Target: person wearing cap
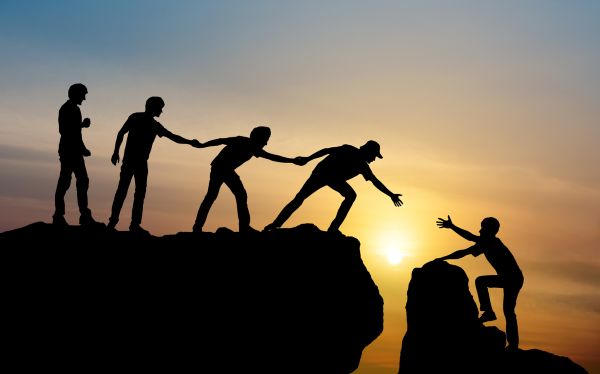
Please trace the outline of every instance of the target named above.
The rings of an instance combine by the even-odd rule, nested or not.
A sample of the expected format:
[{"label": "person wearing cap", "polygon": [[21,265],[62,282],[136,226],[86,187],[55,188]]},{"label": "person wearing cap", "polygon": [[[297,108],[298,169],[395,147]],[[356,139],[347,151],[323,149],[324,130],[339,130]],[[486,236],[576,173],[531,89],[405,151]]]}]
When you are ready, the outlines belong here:
[{"label": "person wearing cap", "polygon": [[382,158],[379,144],[372,139],[359,148],[349,145],[345,145],[322,149],[307,157],[300,157],[303,164],[320,157],[327,156],[316,166],[311,175],[291,202],[286,205],[273,222],[265,227],[265,232],[281,227],[292,214],[300,207],[304,200],[324,186],[328,186],[342,195],[344,199],[337,212],[336,216],[329,226],[328,231],[338,233],[340,227],[347,215],[357,195],[347,181],[360,174],[382,192],[390,197],[395,206],[399,207],[403,204],[399,197],[403,195],[392,192],[375,176],[368,165],[377,158]]},{"label": "person wearing cap", "polygon": [[91,211],[88,207],[88,195],[89,179],[86,168],[84,158],[90,156],[91,152],[86,147],[82,138],[82,129],[90,127],[90,118],[82,119],[81,111],[79,107],[86,98],[87,87],[79,82],[70,86],[68,90],[68,99],[59,110],[58,118],[60,139],[58,152],[61,166],[55,194],[55,212],[53,216],[53,225],[69,226],[64,217],[65,211],[65,195],[70,186],[73,174],[75,175],[76,181],[77,199],[80,213],[79,224],[85,226],[98,224],[92,217]]}]

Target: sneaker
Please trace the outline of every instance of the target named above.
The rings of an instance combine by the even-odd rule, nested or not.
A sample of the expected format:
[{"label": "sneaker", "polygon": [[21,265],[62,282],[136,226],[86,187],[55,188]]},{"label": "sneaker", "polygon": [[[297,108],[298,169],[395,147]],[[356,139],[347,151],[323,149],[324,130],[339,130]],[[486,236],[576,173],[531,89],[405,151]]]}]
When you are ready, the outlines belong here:
[{"label": "sneaker", "polygon": [[84,214],[86,215],[81,215],[79,219],[79,224],[82,226],[90,226],[97,225],[100,223],[96,221],[95,220],[91,215],[92,214]]},{"label": "sneaker", "polygon": [[149,231],[146,230],[139,225],[130,225],[129,230],[132,233],[148,235],[150,234]]},{"label": "sneaker", "polygon": [[53,218],[52,224],[58,226],[60,226],[64,227],[69,226],[68,222],[65,220],[64,216],[60,215],[54,215]]},{"label": "sneaker", "polygon": [[484,311],[480,317],[479,318],[479,322],[483,323],[496,320],[497,319],[495,313],[492,311]]},{"label": "sneaker", "polygon": [[202,227],[195,224],[194,223],[192,230],[192,232],[197,233],[201,233],[203,232]]}]

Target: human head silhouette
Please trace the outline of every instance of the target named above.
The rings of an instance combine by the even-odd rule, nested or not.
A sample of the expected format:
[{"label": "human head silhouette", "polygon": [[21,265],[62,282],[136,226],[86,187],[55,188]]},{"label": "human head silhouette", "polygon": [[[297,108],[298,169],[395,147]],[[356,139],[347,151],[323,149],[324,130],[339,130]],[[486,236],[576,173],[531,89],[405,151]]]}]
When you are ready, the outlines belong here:
[{"label": "human head silhouette", "polygon": [[374,161],[376,157],[379,158],[383,158],[380,152],[380,146],[376,141],[370,140],[360,147],[365,159],[368,163],[370,163]]},{"label": "human head silhouette", "polygon": [[267,144],[271,134],[271,131],[269,127],[261,126],[257,127],[256,127],[251,131],[250,136],[252,143],[260,147],[261,148],[265,146]]},{"label": "human head silhouette", "polygon": [[496,218],[492,217],[487,217],[487,218],[482,219],[480,232],[481,236],[488,237],[494,237],[498,232],[500,227],[500,223],[499,222]]},{"label": "human head silhouette", "polygon": [[165,104],[162,98],[155,96],[148,98],[145,105],[145,112],[149,114],[153,117],[159,117]]},{"label": "human head silhouette", "polygon": [[70,86],[68,92],[68,96],[70,100],[78,105],[81,105],[82,101],[86,99],[86,95],[88,92],[86,86],[81,83],[77,83]]}]

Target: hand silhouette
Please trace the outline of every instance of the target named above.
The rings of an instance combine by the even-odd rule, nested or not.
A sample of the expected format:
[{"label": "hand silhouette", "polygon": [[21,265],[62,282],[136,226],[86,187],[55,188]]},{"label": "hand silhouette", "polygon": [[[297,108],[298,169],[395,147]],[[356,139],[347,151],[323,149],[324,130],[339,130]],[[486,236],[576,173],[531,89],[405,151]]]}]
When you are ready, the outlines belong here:
[{"label": "hand silhouette", "polygon": [[391,198],[393,202],[396,207],[400,207],[403,203],[399,197],[400,196],[402,196],[402,194],[393,194],[391,197]]},{"label": "hand silhouette", "polygon": [[196,139],[193,139],[190,144],[192,146],[196,148],[202,148],[203,146],[203,144]]},{"label": "hand silhouette", "polygon": [[440,228],[451,228],[453,225],[453,223],[449,215],[447,220],[440,218],[436,221],[437,226]]},{"label": "hand silhouette", "polygon": [[111,161],[113,165],[116,165],[120,160],[119,154],[118,153],[114,153],[111,158]]},{"label": "hand silhouette", "polygon": [[82,153],[84,157],[89,157],[91,155],[91,151],[86,148],[84,148],[84,151],[83,149]]},{"label": "hand silhouette", "polygon": [[309,160],[305,157],[299,156],[295,158],[294,157],[293,163],[296,165],[303,166],[304,164],[305,166],[308,161]]},{"label": "hand silhouette", "polygon": [[90,119],[88,118],[84,118],[86,119],[83,119],[82,123],[82,127],[85,128],[89,128],[91,123]]}]

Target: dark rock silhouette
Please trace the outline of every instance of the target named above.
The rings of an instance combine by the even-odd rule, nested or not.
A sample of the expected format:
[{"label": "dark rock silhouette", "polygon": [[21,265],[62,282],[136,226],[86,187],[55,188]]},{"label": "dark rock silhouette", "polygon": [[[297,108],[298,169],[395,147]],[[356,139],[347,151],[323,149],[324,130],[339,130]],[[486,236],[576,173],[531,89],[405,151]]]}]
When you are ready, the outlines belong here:
[{"label": "dark rock silhouette", "polygon": [[461,268],[442,261],[434,261],[413,270],[407,293],[408,297],[406,306],[407,320],[407,331],[403,340],[400,358],[399,374],[430,373],[586,373],[586,370],[569,359],[536,349],[509,351],[505,350],[505,333],[495,327],[485,327],[478,320],[478,309],[468,287],[468,278]]},{"label": "dark rock silhouette", "polygon": [[212,233],[181,233],[162,237],[78,226],[59,227],[41,222],[0,234],[1,263],[4,277],[3,313],[4,317],[3,336],[6,357],[12,357],[23,369],[60,368],[61,372],[96,369],[177,372],[185,368],[186,372],[350,373],[358,367],[363,349],[381,333],[383,328],[383,300],[360,256],[360,243],[356,238],[329,234],[309,225],[263,233],[238,234],[224,228]]}]

